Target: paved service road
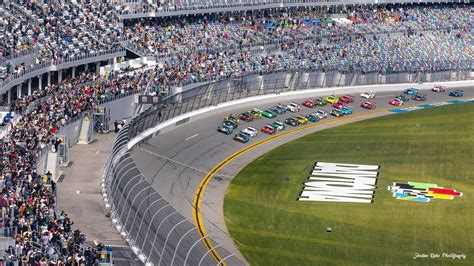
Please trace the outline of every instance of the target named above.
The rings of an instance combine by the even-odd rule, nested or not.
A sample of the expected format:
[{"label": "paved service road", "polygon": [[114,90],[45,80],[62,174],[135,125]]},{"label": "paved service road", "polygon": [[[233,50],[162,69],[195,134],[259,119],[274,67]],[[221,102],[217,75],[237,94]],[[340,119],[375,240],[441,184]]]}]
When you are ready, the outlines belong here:
[{"label": "paved service road", "polygon": [[[229,113],[216,113],[212,116],[185,124],[177,128],[159,135],[138,146],[132,153],[138,167],[156,190],[178,211],[189,220],[193,221],[193,202],[196,191],[204,176],[215,166],[230,155],[268,136],[261,132],[247,144],[238,143],[232,139],[236,132],[230,135],[225,135],[216,131],[217,127]],[[249,151],[231,162],[215,175],[206,188],[201,208],[204,226],[208,235],[228,250],[238,256],[241,260],[245,261],[234,245],[226,229],[223,214],[223,202],[225,191],[232,178],[244,167],[253,160],[264,153],[284,143],[316,131],[343,124],[394,113],[382,110],[395,107],[388,104],[389,100],[396,96],[400,95],[402,91],[378,93],[373,101],[377,103],[377,108],[373,110],[367,110],[360,107],[361,103],[368,100],[362,98],[358,95],[354,94],[356,101],[348,105],[354,108],[354,114],[343,119],[333,117],[328,115],[328,119],[317,122],[314,126],[265,143]],[[448,96],[448,92],[436,93],[427,90],[421,92],[427,95],[427,102],[417,102],[410,100],[405,106],[421,104],[445,100],[454,100],[458,98]],[[251,126],[258,129],[277,119],[283,121],[294,113],[289,112],[274,119],[262,118],[248,123],[241,120],[238,130]],[[301,105],[306,98],[289,98],[281,103],[285,105],[293,101]],[[474,97],[474,87],[464,88],[465,93],[463,98]],[[320,108],[307,108],[302,106],[302,110],[295,114],[301,114],[305,115]],[[278,103],[274,103],[256,107],[263,110]],[[236,108],[232,113],[238,114],[249,109]],[[321,108],[329,111],[334,108],[328,105]],[[286,131],[293,128],[287,125]]]}]

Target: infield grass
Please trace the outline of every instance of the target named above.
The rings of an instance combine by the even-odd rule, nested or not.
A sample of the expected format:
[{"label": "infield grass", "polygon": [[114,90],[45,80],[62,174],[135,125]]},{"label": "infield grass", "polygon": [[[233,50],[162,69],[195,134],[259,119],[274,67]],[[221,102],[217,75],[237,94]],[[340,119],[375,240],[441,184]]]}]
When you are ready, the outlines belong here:
[{"label": "infield grass", "polygon": [[[280,146],[257,159],[240,172],[230,185],[225,197],[224,210],[228,230],[245,258],[253,265],[438,265],[452,264],[474,265],[474,104],[466,103],[386,116],[320,131]],[[374,202],[370,204],[350,203],[299,202],[297,199],[314,165],[317,161],[322,162],[381,165]],[[408,181],[433,183],[465,193],[453,200],[433,200],[429,203],[411,202],[395,199],[387,188],[391,183]],[[443,257],[443,253],[465,254],[467,258],[461,261]],[[427,254],[428,258],[413,259],[416,253]],[[326,233],[326,227],[333,227],[333,233]],[[440,258],[430,258],[431,254],[440,254]]]}]

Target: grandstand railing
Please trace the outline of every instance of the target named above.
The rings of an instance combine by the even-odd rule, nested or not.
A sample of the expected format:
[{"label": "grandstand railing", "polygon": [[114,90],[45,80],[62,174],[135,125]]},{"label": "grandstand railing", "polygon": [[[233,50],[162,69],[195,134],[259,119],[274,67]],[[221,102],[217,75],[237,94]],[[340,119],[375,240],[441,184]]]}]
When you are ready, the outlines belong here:
[{"label": "grandstand railing", "polygon": [[[435,82],[462,79],[473,79],[471,69],[461,71],[446,71],[434,73],[402,73],[383,75],[376,73],[347,73],[329,72],[281,71],[259,75],[255,73],[240,77],[231,77],[218,81],[208,81],[198,86],[172,87],[171,95],[164,99],[162,106],[152,106],[134,118],[118,133],[103,173],[102,190],[105,204],[115,226],[143,262],[158,265],[162,263],[166,265],[196,265],[198,261],[204,261],[204,264],[216,264],[212,257],[214,252],[206,250],[200,242],[209,238],[215,247],[215,251],[230,265],[239,265],[243,263],[207,236],[200,235],[190,221],[185,220],[150,184],[151,178],[143,175],[137,167],[131,155],[133,148],[129,149],[128,144],[134,137],[164,121],[185,113],[226,102],[256,96],[321,87],[330,87],[417,82]],[[140,144],[148,139],[144,139],[137,144]]]},{"label": "grandstand railing", "polygon": [[297,7],[327,6],[350,5],[386,4],[398,3],[400,4],[419,3],[447,3],[449,2],[458,3],[466,1],[454,0],[381,0],[299,0],[250,0],[248,1],[226,1],[222,3],[211,3],[204,1],[197,3],[199,1],[192,1],[187,5],[185,4],[177,5],[169,3],[161,6],[147,4],[131,5],[132,9],[122,10],[120,17],[122,19],[130,19],[144,17],[159,17],[191,14],[206,13],[211,13],[235,11],[257,10],[266,9]]},{"label": "grandstand railing", "polygon": [[73,56],[57,60],[53,60],[37,64],[27,68],[19,73],[16,73],[4,80],[0,82],[0,95],[4,93],[9,89],[14,86],[22,83],[28,79],[38,76],[51,71],[55,71],[65,69],[72,67],[95,62],[117,57],[124,56],[126,51],[125,48],[120,47],[113,49],[104,51],[96,53],[92,53],[87,55]]}]

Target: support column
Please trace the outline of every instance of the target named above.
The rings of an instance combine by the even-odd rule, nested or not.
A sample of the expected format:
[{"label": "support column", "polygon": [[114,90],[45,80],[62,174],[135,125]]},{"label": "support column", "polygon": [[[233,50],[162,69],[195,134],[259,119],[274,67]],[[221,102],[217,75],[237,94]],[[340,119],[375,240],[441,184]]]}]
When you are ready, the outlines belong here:
[{"label": "support column", "polygon": [[89,69],[89,64],[85,64],[85,72],[87,73]]},{"label": "support column", "polygon": [[100,62],[97,62],[96,65],[96,73],[100,73]]},{"label": "support column", "polygon": [[117,58],[115,56],[113,59],[113,64],[117,64]]},{"label": "support column", "polygon": [[31,95],[32,93],[32,79],[29,79],[28,82],[28,95]]},{"label": "support column", "polygon": [[39,75],[41,76],[38,76],[38,90],[42,90],[42,79],[43,75]]},{"label": "support column", "polygon": [[17,99],[20,99],[21,97],[22,84],[18,84],[20,85],[17,85]]},{"label": "support column", "polygon": [[62,70],[59,70],[58,73],[58,82],[59,84],[62,80]]},{"label": "support column", "polygon": [[50,86],[51,84],[51,72],[48,72],[47,77],[47,86]]},{"label": "support column", "polygon": [[12,88],[10,88],[9,90],[8,88],[7,95],[7,101],[9,108],[11,104],[11,92]]},{"label": "support column", "polygon": [[72,78],[75,78],[76,76],[76,67],[73,67],[72,70]]}]

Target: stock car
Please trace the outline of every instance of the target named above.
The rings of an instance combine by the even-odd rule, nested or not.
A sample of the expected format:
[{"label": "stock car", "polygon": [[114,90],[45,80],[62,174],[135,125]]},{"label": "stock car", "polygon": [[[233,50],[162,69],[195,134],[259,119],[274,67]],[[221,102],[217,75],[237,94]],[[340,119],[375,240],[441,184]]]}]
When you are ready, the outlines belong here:
[{"label": "stock car", "polygon": [[309,108],[313,108],[317,105],[315,100],[310,98],[310,99],[307,100],[302,103],[302,105]]},{"label": "stock car", "polygon": [[299,112],[301,109],[301,107],[296,103],[293,102],[291,103],[287,105],[286,104],[286,109],[291,112]]},{"label": "stock car", "polygon": [[271,125],[271,126],[279,131],[281,131],[285,129],[286,127],[283,122],[276,120],[278,121],[274,121]]},{"label": "stock car", "polygon": [[420,94],[415,94],[417,95],[413,95],[411,99],[417,101],[425,101],[426,99],[426,95]]},{"label": "stock car", "polygon": [[340,110],[338,109],[334,109],[330,111],[330,114],[336,117],[340,117],[344,116],[343,112]]},{"label": "stock car", "polygon": [[362,109],[363,108],[368,109],[374,109],[376,108],[376,104],[374,102],[368,101],[361,104]]},{"label": "stock car", "polygon": [[323,106],[327,105],[327,103],[324,99],[320,98],[316,98],[314,99],[317,105],[319,106]]},{"label": "stock car", "polygon": [[361,94],[360,95],[362,98],[371,99],[375,98],[375,93],[373,92],[364,92]]},{"label": "stock car", "polygon": [[449,95],[449,96],[456,97],[462,97],[464,95],[464,91],[462,90],[457,89],[455,90],[450,92]]},{"label": "stock car", "polygon": [[242,143],[246,143],[249,142],[249,136],[241,132],[239,134],[235,135],[233,139],[237,141]]},{"label": "stock car", "polygon": [[307,114],[306,117],[309,121],[313,122],[317,122],[321,120],[321,118],[315,113],[309,113],[311,114]]},{"label": "stock car", "polygon": [[348,107],[345,107],[341,109],[342,113],[345,115],[349,115],[353,113],[353,112],[352,108]]},{"label": "stock car", "polygon": [[341,96],[339,99],[339,102],[347,103],[351,103],[355,101],[353,100],[355,100],[353,96],[349,95],[343,95],[345,96]]},{"label": "stock car", "polygon": [[240,119],[245,121],[248,122],[252,121],[253,119],[252,113],[251,115],[250,112],[246,112],[248,111],[241,113],[239,116]]},{"label": "stock car", "polygon": [[345,103],[341,102],[336,102],[338,103],[333,103],[332,106],[333,107],[337,109],[341,109],[347,106]]},{"label": "stock car", "polygon": [[335,103],[339,101],[339,97],[332,95],[330,96],[328,96],[323,99],[328,103],[332,103],[331,104]]},{"label": "stock car", "polygon": [[253,108],[250,112],[250,113],[253,117],[255,119],[260,119],[262,116],[262,110],[255,108]]},{"label": "stock car", "polygon": [[218,132],[225,133],[223,134],[229,135],[233,132],[234,128],[231,126],[225,125],[224,123],[220,125],[219,125],[217,129]]},{"label": "stock car", "polygon": [[286,119],[285,122],[285,123],[294,127],[298,126],[299,125],[298,120],[294,117],[290,117]]},{"label": "stock car", "polygon": [[401,96],[395,97],[397,98],[404,102],[408,102],[410,99],[407,95],[403,94],[399,95]]},{"label": "stock car", "polygon": [[295,118],[297,118],[298,122],[300,125],[305,124],[307,124],[309,120],[304,116],[300,115],[299,115]]},{"label": "stock car", "polygon": [[318,110],[316,113],[321,119],[326,118],[327,118],[328,114],[328,112],[322,109]]},{"label": "stock car", "polygon": [[272,135],[276,133],[276,129],[274,128],[270,125],[267,125],[263,127],[262,126],[261,131],[266,134]]},{"label": "stock car", "polygon": [[410,95],[414,95],[418,94],[418,89],[414,88],[408,88],[410,89],[406,89],[404,92],[404,94]]},{"label": "stock car", "polygon": [[269,118],[275,118],[277,115],[277,113],[269,109],[267,109],[262,112],[262,116]]},{"label": "stock car", "polygon": [[389,104],[396,106],[400,106],[403,105],[404,102],[400,99],[399,98],[395,98],[391,100],[390,99]]},{"label": "stock car", "polygon": [[442,85],[435,85],[432,89],[433,92],[445,92],[447,89],[447,87]]},{"label": "stock car", "polygon": [[286,112],[286,108],[283,105],[279,104],[269,109],[280,115],[283,114],[287,113]]},{"label": "stock car", "polygon": [[257,136],[258,134],[258,130],[252,127],[248,127],[246,128],[242,130],[241,129],[241,133],[247,134],[249,137],[253,137],[252,138]]},{"label": "stock car", "polygon": [[225,121],[231,121],[237,124],[241,123],[240,122],[240,119],[232,114],[229,114],[231,115],[225,117],[224,120]]}]

